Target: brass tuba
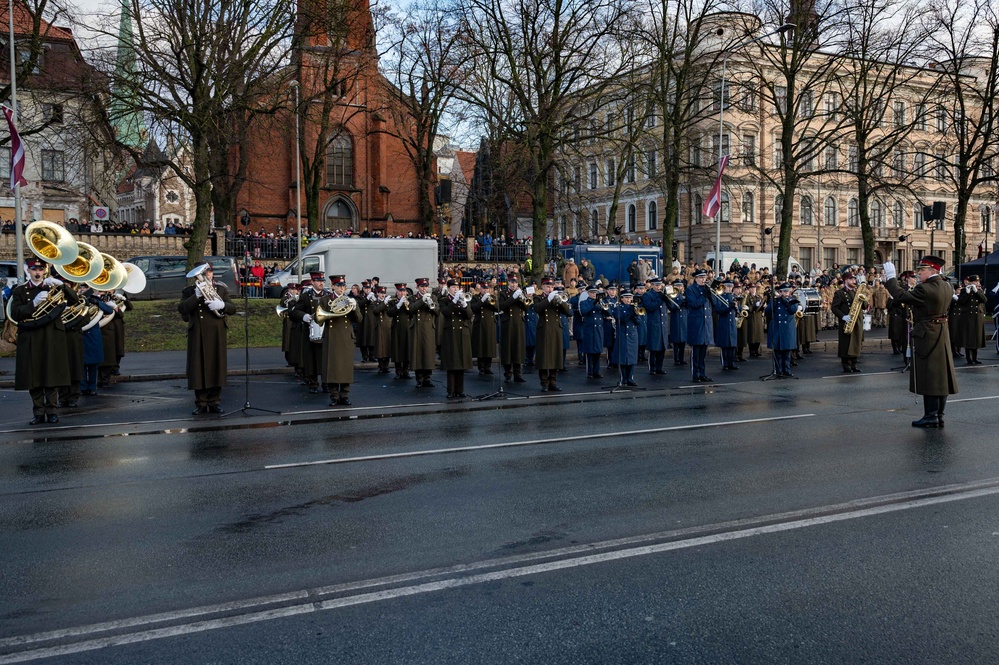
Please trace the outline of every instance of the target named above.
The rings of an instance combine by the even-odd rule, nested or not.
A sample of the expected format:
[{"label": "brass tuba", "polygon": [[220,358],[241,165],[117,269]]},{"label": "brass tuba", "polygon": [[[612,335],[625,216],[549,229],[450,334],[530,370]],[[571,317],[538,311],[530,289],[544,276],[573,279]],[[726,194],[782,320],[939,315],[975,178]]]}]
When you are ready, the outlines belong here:
[{"label": "brass tuba", "polygon": [[79,245],[69,232],[57,224],[49,221],[39,220],[28,225],[25,230],[25,239],[30,250],[38,257],[53,265],[65,265],[73,263],[79,254]]}]

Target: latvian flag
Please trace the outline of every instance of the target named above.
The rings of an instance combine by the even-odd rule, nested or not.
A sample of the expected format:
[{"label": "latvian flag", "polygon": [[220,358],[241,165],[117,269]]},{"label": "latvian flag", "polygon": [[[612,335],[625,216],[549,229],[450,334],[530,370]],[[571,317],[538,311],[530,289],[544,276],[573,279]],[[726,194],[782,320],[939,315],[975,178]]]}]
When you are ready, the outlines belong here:
[{"label": "latvian flag", "polygon": [[14,189],[20,185],[27,185],[27,180],[23,177],[23,173],[25,161],[24,146],[15,126],[12,109],[4,105],[0,106],[9,126],[11,145],[11,189]]},{"label": "latvian flag", "polygon": [[705,202],[703,208],[703,214],[708,217],[714,217],[719,213],[721,206],[721,194],[722,176],[725,168],[729,160],[729,155],[724,155],[720,163],[718,176],[710,192],[709,198]]}]

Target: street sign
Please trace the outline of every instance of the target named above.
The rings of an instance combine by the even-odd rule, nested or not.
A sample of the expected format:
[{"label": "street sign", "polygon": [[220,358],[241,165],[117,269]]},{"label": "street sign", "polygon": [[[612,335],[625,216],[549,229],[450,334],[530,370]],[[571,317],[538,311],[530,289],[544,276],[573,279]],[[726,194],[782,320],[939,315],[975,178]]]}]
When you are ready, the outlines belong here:
[{"label": "street sign", "polygon": [[110,217],[110,210],[108,207],[100,206],[94,206],[92,209],[92,218],[96,221],[102,221],[100,222],[108,221]]}]

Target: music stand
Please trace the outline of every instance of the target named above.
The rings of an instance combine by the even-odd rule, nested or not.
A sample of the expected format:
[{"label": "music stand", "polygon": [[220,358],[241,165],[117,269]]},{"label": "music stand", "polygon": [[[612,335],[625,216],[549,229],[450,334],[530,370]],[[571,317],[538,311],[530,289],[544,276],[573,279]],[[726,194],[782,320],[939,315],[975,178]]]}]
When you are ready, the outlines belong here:
[{"label": "music stand", "polygon": [[[248,289],[246,285],[247,280],[244,280],[243,292],[244,308],[244,345],[245,355],[244,394],[245,400],[242,408],[219,415],[217,419],[223,419],[236,413],[241,413],[245,416],[251,415],[246,411],[258,411],[263,413],[280,414],[280,411],[266,409],[252,406],[249,395],[249,315],[250,317]],[[246,253],[244,260],[244,268],[249,271],[250,263],[250,254]]]}]

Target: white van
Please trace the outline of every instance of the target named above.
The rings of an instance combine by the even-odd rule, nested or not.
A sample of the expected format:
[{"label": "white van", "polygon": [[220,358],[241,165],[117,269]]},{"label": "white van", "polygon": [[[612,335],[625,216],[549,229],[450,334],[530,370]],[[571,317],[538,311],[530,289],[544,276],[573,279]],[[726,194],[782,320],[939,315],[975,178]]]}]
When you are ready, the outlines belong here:
[{"label": "white van", "polygon": [[[721,265],[723,271],[727,271],[733,262],[738,261],[740,266],[752,266],[754,263],[759,271],[766,267],[772,275],[773,273],[776,260],[776,253],[757,253],[745,252],[727,251],[721,253]],[[790,257],[788,263],[788,272],[793,272],[796,267],[798,272],[804,275],[805,273],[798,260],[794,257]],[[712,265],[714,265],[714,252],[708,252],[705,259]]]},{"label": "white van", "polygon": [[[322,272],[328,277],[334,274],[345,274],[348,285],[378,276],[381,285],[390,286],[397,282],[405,282],[415,289],[414,280],[419,277],[435,278],[437,274],[437,242],[429,239],[334,238],[315,241],[302,251],[302,278],[314,272]],[[265,297],[279,297],[282,288],[298,279],[297,259],[281,270],[266,279]]]}]

